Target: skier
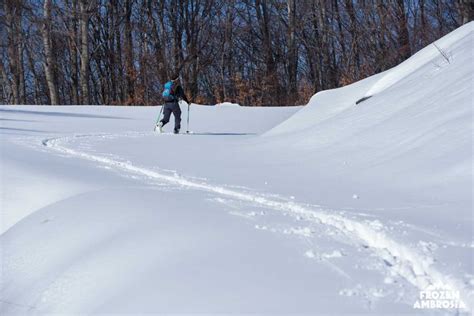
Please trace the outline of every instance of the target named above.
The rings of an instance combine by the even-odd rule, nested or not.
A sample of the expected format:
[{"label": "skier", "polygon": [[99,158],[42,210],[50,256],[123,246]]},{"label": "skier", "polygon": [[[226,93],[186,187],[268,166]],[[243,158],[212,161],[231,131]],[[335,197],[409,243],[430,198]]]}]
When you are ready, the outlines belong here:
[{"label": "skier", "polygon": [[179,104],[180,99],[184,100],[185,102],[189,104],[189,102],[185,94],[183,89],[179,83],[179,73],[177,73],[172,76],[171,81],[169,81],[164,85],[163,98],[165,102],[164,107],[163,114],[163,118],[157,125],[161,133],[163,131],[163,127],[168,123],[172,112],[175,118],[175,122],[174,133],[177,134],[179,133],[181,125],[181,110]]}]

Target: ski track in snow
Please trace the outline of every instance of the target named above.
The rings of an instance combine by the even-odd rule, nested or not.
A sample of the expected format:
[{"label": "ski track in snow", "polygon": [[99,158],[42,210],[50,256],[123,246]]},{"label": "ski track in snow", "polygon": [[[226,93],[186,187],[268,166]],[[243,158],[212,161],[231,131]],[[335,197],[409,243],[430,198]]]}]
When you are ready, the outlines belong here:
[{"label": "ski track in snow", "polygon": [[279,211],[286,212],[302,217],[309,221],[335,229],[347,236],[358,245],[373,251],[376,256],[389,267],[391,272],[401,277],[420,290],[424,290],[429,286],[437,286],[454,291],[459,291],[463,302],[470,310],[472,306],[472,297],[474,293],[460,281],[437,270],[433,265],[434,261],[431,257],[423,255],[418,251],[402,244],[388,236],[384,231],[384,226],[378,221],[378,225],[372,225],[368,222],[363,222],[337,214],[329,213],[319,207],[313,207],[292,201],[279,200],[270,196],[265,196],[254,193],[245,192],[232,188],[210,184],[204,180],[187,178],[177,174],[169,175],[134,165],[130,162],[126,162],[99,155],[94,155],[68,148],[62,144],[74,139],[83,138],[98,138],[107,139],[119,137],[136,137],[149,135],[149,133],[139,132],[131,132],[122,134],[86,134],[44,139],[42,145],[57,152],[79,158],[100,163],[110,168],[160,181],[183,188],[198,190],[215,194],[219,196],[252,203],[255,205]]}]

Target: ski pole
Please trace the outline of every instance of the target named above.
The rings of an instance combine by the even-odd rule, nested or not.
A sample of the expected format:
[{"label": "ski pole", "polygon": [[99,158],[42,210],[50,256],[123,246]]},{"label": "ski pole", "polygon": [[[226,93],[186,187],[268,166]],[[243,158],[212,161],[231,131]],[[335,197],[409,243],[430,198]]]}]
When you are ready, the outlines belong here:
[{"label": "ski pole", "polygon": [[186,133],[189,133],[189,119],[190,107],[190,103],[188,103],[188,107],[187,120],[187,129]]},{"label": "ski pole", "polygon": [[154,131],[156,131],[156,128],[158,124],[161,117],[162,112],[163,112],[164,105],[162,105],[157,119],[154,127]]}]

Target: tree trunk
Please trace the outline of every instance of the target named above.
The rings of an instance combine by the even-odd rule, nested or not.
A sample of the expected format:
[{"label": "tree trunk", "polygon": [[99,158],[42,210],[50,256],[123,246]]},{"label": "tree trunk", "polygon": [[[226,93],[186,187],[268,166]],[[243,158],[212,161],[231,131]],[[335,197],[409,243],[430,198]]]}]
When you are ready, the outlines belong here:
[{"label": "tree trunk", "polygon": [[318,0],[317,3],[318,3],[319,11],[316,18],[317,24],[318,29],[320,30],[319,35],[320,36],[319,49],[321,55],[320,62],[320,71],[324,71],[323,72],[320,77],[321,79],[321,84],[323,89],[331,88],[331,77],[333,74],[329,71],[331,70],[330,57],[330,52],[329,35],[327,19],[326,0]]},{"label": "tree trunk", "polygon": [[275,59],[273,55],[271,39],[270,28],[270,20],[267,3],[267,0],[255,0],[256,9],[256,13],[258,21],[260,25],[260,30],[262,35],[263,49],[264,53],[265,71],[266,69],[263,85],[263,89],[267,91],[266,97],[271,96],[273,97],[263,100],[264,94],[261,95],[262,100],[261,101],[266,104],[272,104],[276,101],[280,102],[278,84],[278,80],[276,70],[277,69]]},{"label": "tree trunk", "polygon": [[0,57],[0,104],[7,104],[7,85],[8,87],[7,80],[7,76],[5,70],[5,68],[3,64],[3,61]]},{"label": "tree trunk", "polygon": [[36,70],[35,65],[31,51],[31,50],[27,49],[26,52],[29,67],[32,74],[34,86],[34,89],[33,104],[41,104],[41,88],[40,90],[41,84],[41,79]]},{"label": "tree trunk", "polygon": [[89,55],[88,34],[89,16],[87,4],[87,0],[80,0],[80,13],[81,17],[80,21],[81,35],[81,50],[80,57],[81,61],[80,70],[80,77],[82,97],[82,104],[86,105],[90,104],[89,78]]},{"label": "tree trunk", "polygon": [[78,72],[79,74],[78,51],[78,40],[79,36],[77,23],[78,17],[78,11],[77,0],[72,0],[73,19],[71,23],[72,33],[70,34],[69,43],[71,70],[71,79],[72,103],[76,105],[80,104],[79,93],[79,79]]},{"label": "tree trunk", "polygon": [[420,24],[421,22],[420,30],[421,46],[423,46],[426,44],[427,40],[427,33],[428,33],[426,17],[425,8],[425,0],[420,0],[419,4],[420,8]]},{"label": "tree trunk", "polygon": [[352,0],[346,0],[346,7],[350,20],[351,47],[351,51],[352,53],[350,57],[350,62],[351,66],[350,68],[351,74],[353,78],[350,79],[357,80],[358,78],[354,72],[360,68],[360,56],[359,52],[358,31],[358,25],[355,11],[354,6]]},{"label": "tree trunk", "polygon": [[133,63],[134,63],[133,44],[131,18],[133,6],[133,0],[126,0],[125,5],[126,12],[125,13],[125,60],[126,73],[127,93],[127,103],[133,103],[135,96],[134,87],[134,83],[135,73]]},{"label": "tree trunk", "polygon": [[20,45],[20,41],[19,34],[21,34],[18,24],[21,19],[21,13],[22,1],[14,1],[10,0],[5,3],[6,26],[7,30],[7,43],[8,63],[11,74],[11,92],[13,99],[13,104],[20,104],[20,74],[21,68],[19,64],[20,59],[18,57],[18,48]]},{"label": "tree trunk", "polygon": [[405,7],[404,0],[398,0],[398,21],[399,25],[398,34],[398,39],[401,61],[408,59],[411,55],[411,48],[408,27],[408,23],[407,14],[405,11]]},{"label": "tree trunk", "polygon": [[295,38],[296,20],[296,0],[287,0],[288,22],[288,51],[288,63],[289,85],[289,104],[294,105],[297,100],[297,78],[298,56],[297,47]]},{"label": "tree trunk", "polygon": [[56,84],[54,67],[55,69],[53,54],[51,32],[52,25],[51,12],[52,0],[45,0],[43,8],[44,10],[43,17],[44,17],[42,33],[43,37],[43,41],[45,58],[44,66],[46,79],[49,93],[50,101],[51,105],[59,105],[58,92]]}]

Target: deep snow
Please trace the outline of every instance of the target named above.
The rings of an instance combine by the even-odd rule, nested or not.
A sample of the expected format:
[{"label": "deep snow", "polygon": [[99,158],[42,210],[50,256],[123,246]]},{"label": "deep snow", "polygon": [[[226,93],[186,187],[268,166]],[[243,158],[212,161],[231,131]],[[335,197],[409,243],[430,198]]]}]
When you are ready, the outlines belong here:
[{"label": "deep snow", "polygon": [[[201,312],[208,313],[409,314],[468,313],[474,295],[472,190],[473,22],[435,42],[449,57],[449,63],[432,44],[397,67],[344,88],[320,92],[303,108],[248,108],[236,106],[191,106],[191,136],[151,133],[158,107],[53,107],[1,106],[1,236],[2,266],[0,312],[5,313],[134,313]],[[459,292],[468,309],[420,310],[412,308],[421,291],[432,285]],[[372,97],[356,105],[356,101],[367,96]]]}]

